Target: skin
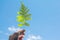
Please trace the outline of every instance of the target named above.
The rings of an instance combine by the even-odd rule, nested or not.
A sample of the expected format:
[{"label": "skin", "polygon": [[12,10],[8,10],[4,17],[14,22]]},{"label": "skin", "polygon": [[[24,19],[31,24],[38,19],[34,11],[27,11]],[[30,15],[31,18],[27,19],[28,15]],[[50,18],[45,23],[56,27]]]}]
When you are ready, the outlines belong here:
[{"label": "skin", "polygon": [[21,30],[23,31],[20,31],[20,35],[18,36],[18,40],[22,40],[24,38],[25,32],[24,34],[25,30]]},{"label": "skin", "polygon": [[24,37],[24,35],[19,35],[18,38],[18,40],[22,40]]}]

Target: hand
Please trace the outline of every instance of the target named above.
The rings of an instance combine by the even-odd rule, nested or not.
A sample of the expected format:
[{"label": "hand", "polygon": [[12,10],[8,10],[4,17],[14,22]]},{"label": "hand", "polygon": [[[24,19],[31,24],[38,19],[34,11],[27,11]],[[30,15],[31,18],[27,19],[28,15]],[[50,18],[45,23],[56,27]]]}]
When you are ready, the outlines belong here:
[{"label": "hand", "polygon": [[24,35],[19,35],[18,38],[18,40],[22,40],[23,37],[24,39]]}]

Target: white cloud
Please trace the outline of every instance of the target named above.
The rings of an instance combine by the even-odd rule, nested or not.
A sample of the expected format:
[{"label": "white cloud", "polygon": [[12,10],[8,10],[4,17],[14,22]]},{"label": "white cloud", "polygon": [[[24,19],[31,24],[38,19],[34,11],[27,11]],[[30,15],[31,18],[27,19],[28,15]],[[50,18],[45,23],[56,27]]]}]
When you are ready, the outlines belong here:
[{"label": "white cloud", "polygon": [[14,27],[13,25],[12,27],[8,27],[8,30],[11,32],[16,32],[20,30],[22,30],[22,29]]},{"label": "white cloud", "polygon": [[[0,31],[0,34],[3,34],[9,36],[11,34],[20,30],[23,30],[18,27],[12,26],[13,27],[8,27],[8,31],[11,31],[8,33],[9,32],[5,33],[2,31]],[[10,32],[11,32],[11,33],[10,34]]]},{"label": "white cloud", "polygon": [[29,35],[27,39],[28,40],[41,40],[42,39],[40,35]]}]

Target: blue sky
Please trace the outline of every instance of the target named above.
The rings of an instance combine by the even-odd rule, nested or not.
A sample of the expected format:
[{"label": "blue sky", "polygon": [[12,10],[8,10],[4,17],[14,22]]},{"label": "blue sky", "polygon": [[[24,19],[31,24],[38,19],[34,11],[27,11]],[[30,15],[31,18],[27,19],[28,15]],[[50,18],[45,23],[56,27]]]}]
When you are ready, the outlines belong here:
[{"label": "blue sky", "polygon": [[[24,27],[22,28],[26,29],[26,36],[29,34],[41,35],[42,39],[43,40],[60,40],[60,0],[0,0],[0,31],[3,31],[3,33],[0,33],[0,40],[8,40],[8,36],[4,35],[4,33],[10,33],[8,29],[8,27],[14,26],[17,27],[17,24],[16,20],[17,12],[19,11],[20,5],[20,1],[23,1],[26,6],[30,9],[30,13],[32,14],[32,20],[28,23],[30,23],[30,27]],[[31,32],[28,32],[29,31]],[[24,38],[24,40],[25,40],[25,39]]]}]

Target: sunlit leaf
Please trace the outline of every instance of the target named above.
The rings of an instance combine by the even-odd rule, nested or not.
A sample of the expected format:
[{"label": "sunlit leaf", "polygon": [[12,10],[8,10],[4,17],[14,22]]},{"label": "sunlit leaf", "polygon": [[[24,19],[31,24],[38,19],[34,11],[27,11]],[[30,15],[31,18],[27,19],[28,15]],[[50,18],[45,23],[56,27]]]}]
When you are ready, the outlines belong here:
[{"label": "sunlit leaf", "polygon": [[25,14],[28,14],[29,10],[30,9],[26,9],[25,12]]},{"label": "sunlit leaf", "polygon": [[31,17],[31,14],[26,14],[25,16],[27,17]]},{"label": "sunlit leaf", "polygon": [[25,23],[26,26],[31,26],[27,23]]},{"label": "sunlit leaf", "polygon": [[24,17],[22,16],[17,16],[18,19],[24,19]]},{"label": "sunlit leaf", "polygon": [[23,22],[24,21],[24,17],[22,16],[17,16],[17,21],[19,22]]},{"label": "sunlit leaf", "polygon": [[24,25],[22,24],[18,24],[19,27],[22,27]]},{"label": "sunlit leaf", "polygon": [[17,14],[20,14],[20,12],[17,12]]},{"label": "sunlit leaf", "polygon": [[31,18],[26,17],[26,20],[31,20]]},{"label": "sunlit leaf", "polygon": [[22,12],[17,12],[18,15],[22,15]]},{"label": "sunlit leaf", "polygon": [[29,20],[31,20],[31,14],[27,13],[29,12],[29,9],[22,3],[21,2],[21,7],[19,11],[18,13],[17,11],[18,16],[17,17],[17,22],[21,23],[23,24],[18,24],[18,26],[25,26],[23,25],[28,26],[30,25],[26,22]]}]

